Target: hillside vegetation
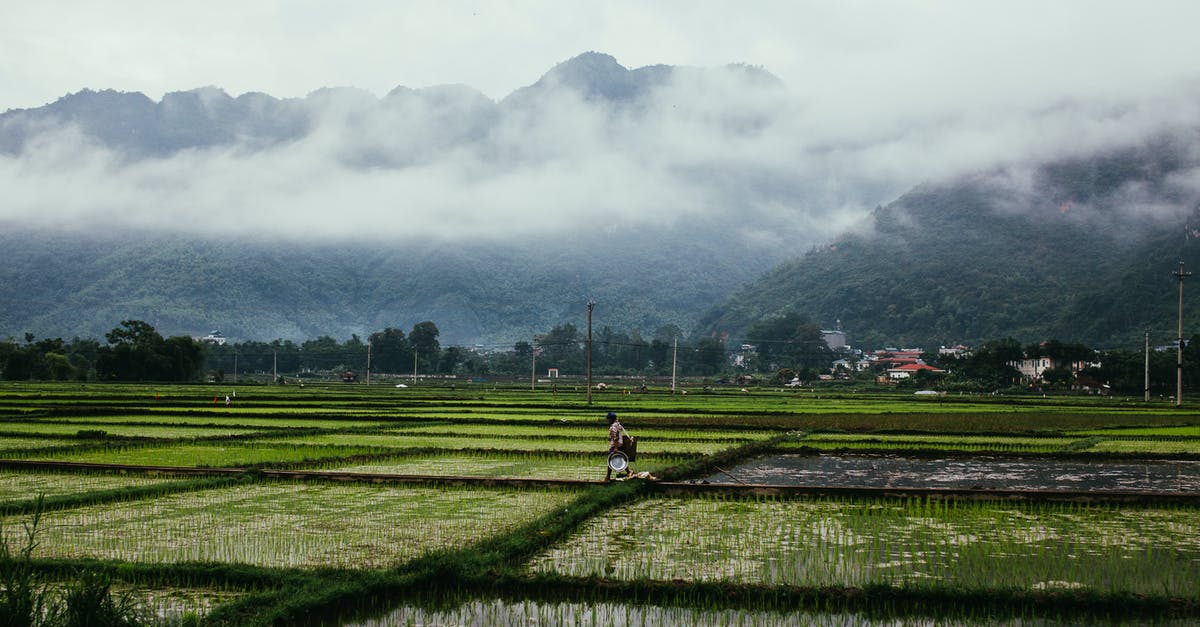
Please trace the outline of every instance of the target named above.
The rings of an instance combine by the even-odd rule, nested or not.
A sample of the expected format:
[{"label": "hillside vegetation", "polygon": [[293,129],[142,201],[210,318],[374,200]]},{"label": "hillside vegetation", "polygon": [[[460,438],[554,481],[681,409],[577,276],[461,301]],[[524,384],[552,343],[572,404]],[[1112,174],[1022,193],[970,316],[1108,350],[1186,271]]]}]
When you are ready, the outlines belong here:
[{"label": "hillside vegetation", "polygon": [[[1176,271],[1180,260],[1195,268],[1200,260],[1194,229],[1200,227],[1197,200],[1178,179],[1196,166],[1191,145],[1181,140],[1161,140],[1140,146],[1023,170],[998,171],[946,182],[921,185],[886,206],[877,208],[861,229],[773,269],[703,316],[702,329],[738,334],[762,317],[797,310],[831,327],[839,319],[854,345],[910,345],[930,347],[1014,336],[1023,341],[1055,338],[1107,347],[1138,345],[1148,328],[1155,343],[1165,343],[1175,336],[1177,297]],[[1188,325],[1200,321],[1194,290],[1185,303]],[[1152,217],[1147,206],[1177,207],[1168,217]]]}]

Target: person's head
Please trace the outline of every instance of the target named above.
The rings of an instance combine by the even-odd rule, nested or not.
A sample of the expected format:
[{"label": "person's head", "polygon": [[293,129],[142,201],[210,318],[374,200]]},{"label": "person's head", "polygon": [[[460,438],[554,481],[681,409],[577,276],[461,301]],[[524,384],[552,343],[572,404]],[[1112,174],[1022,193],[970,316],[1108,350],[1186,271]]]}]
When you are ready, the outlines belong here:
[{"label": "person's head", "polygon": [[617,420],[617,416],[615,412],[608,412],[607,417],[607,421],[610,425],[611,424]]}]

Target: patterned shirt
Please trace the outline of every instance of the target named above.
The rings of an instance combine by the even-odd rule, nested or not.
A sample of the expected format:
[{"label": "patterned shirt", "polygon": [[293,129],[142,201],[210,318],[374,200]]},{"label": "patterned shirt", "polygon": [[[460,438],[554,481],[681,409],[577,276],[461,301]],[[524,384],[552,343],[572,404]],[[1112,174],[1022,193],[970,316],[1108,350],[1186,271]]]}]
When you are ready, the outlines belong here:
[{"label": "patterned shirt", "polygon": [[610,450],[618,448],[621,443],[623,438],[622,434],[623,428],[619,421],[614,420],[610,426],[609,431]]}]

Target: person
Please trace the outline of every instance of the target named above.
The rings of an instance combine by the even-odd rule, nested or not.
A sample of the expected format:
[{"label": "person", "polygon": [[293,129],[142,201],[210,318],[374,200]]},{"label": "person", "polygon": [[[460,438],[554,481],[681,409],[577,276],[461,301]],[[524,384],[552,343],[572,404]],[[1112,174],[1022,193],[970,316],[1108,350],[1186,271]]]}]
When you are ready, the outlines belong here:
[{"label": "person", "polygon": [[[608,456],[618,451],[623,443],[624,433],[623,427],[618,420],[615,412],[608,412],[607,416],[607,420],[609,424],[609,441]],[[606,464],[607,471],[605,482],[610,481],[612,477],[612,468]],[[626,477],[632,474],[631,466],[628,466],[622,471]]]}]

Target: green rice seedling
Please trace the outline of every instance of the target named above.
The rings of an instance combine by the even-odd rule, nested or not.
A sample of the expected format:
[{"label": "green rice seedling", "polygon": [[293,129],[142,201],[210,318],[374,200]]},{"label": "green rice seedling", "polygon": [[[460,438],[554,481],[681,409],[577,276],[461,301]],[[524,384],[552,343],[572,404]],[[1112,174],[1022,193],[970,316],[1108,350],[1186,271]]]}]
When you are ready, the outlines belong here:
[{"label": "green rice seedling", "polygon": [[1097,429],[1069,432],[1068,435],[1087,436],[1100,436],[1108,438],[1135,437],[1142,437],[1195,438],[1200,439],[1200,425],[1191,425],[1187,426],[1171,426],[1124,428]]},{"label": "green rice seedling", "polygon": [[19,458],[28,451],[43,450],[58,447],[69,447],[79,445],[78,441],[66,439],[26,437],[0,437],[0,457],[9,458]]},{"label": "green rice seedling", "polygon": [[123,592],[113,593],[111,579],[104,575],[91,571],[82,571],[76,580],[68,584],[63,597],[60,613],[56,617],[58,622],[65,626],[94,627],[136,627],[146,622],[138,606],[132,596]]},{"label": "green rice seedling", "polygon": [[[604,437],[605,431],[599,427],[600,421],[593,425],[583,426],[488,424],[453,422],[422,426],[408,425],[394,428],[406,434],[440,434],[452,436],[500,436],[518,438],[558,438],[594,440]],[[720,430],[716,429],[706,430],[687,428],[633,428],[639,438],[655,440],[706,441],[710,440],[744,442],[769,437],[771,432],[757,432]]]},{"label": "green rice seedling", "polygon": [[0,423],[0,431],[11,434],[22,433],[53,435],[63,435],[79,437],[91,436],[102,439],[108,436],[169,439],[216,437],[257,433],[256,429],[233,427],[218,427],[114,424],[91,425],[80,423],[58,423],[42,422],[40,423]]},{"label": "green rice seedling", "polygon": [[[10,530],[4,521],[0,521],[0,624],[18,627],[38,625],[46,613],[50,611],[48,588],[42,575],[33,567],[32,560],[34,552],[38,545],[37,536],[42,514],[41,497],[38,497],[38,506],[28,521],[21,521],[20,531]],[[13,545],[20,547],[14,550]]]},{"label": "green rice seedling", "polygon": [[1168,441],[1152,440],[1148,441],[1140,440],[1119,440],[1107,439],[1092,446],[1088,451],[1100,453],[1135,454],[1162,455],[1200,455],[1200,440],[1174,440]]},{"label": "green rice seedling", "polygon": [[567,491],[447,488],[406,488],[380,485],[268,483],[166,495],[157,499],[125,503],[118,509],[104,504],[46,513],[39,551],[42,556],[72,559],[107,559],[170,564],[189,561],[219,562],[293,568],[341,567],[358,569],[390,567],[434,549],[460,546],[515,526],[542,513],[564,506],[573,496]]},{"label": "green rice seedling", "polygon": [[93,450],[59,451],[27,456],[28,459],[153,466],[194,467],[238,467],[318,461],[384,453],[386,449],[367,446],[325,446],[283,442],[269,443],[226,441],[223,442],[143,446],[120,446]]},{"label": "green rice seedling", "polygon": [[533,571],[629,580],[644,578],[658,580],[726,581],[753,584],[814,586],[937,585],[970,588],[1016,588],[1034,590],[1063,581],[1105,593],[1168,594],[1197,598],[1200,567],[1200,521],[1194,508],[1141,508],[1120,511],[1102,507],[1066,510],[1031,504],[962,503],[934,500],[887,502],[847,499],[735,501],[707,498],[652,498],[609,513],[584,525],[572,539],[532,560]]},{"label": "green rice seedling", "polygon": [[[219,414],[190,414],[176,415],[163,412],[157,414],[121,416],[86,416],[64,417],[44,421],[40,424],[134,425],[143,425],[184,428],[215,428],[254,431],[261,429],[324,429],[337,430],[351,428],[373,428],[387,425],[387,418],[382,417],[376,420],[304,418],[281,414],[275,417],[253,416],[235,416]],[[4,424],[0,423],[0,432]],[[100,428],[109,429],[108,425]]]},{"label": "green rice seedling", "polygon": [[135,486],[145,486],[168,482],[172,479],[137,475],[108,475],[96,473],[72,473],[23,470],[0,469],[0,502],[25,501],[33,494],[42,494],[46,496],[55,496]]},{"label": "green rice seedling", "polygon": [[[324,465],[321,469],[358,473],[440,476],[465,476],[518,478],[597,480],[605,475],[605,457],[603,453],[583,454],[548,454],[465,451],[457,453],[425,454],[406,456],[366,463]],[[642,456],[637,466],[638,471],[654,472],[675,465],[687,458],[679,457],[650,457]]]},{"label": "green rice seedling", "polygon": [[[350,434],[324,434],[283,439],[279,438],[265,440],[267,444],[293,443],[297,445],[364,446],[399,449],[435,449],[457,450],[472,449],[479,450],[578,453],[604,451],[607,447],[606,435],[602,433],[592,440],[543,438],[531,439],[438,436],[434,435],[414,435]],[[708,454],[736,446],[741,443],[709,441],[688,442],[645,440],[639,439],[639,453],[656,454]]]}]

